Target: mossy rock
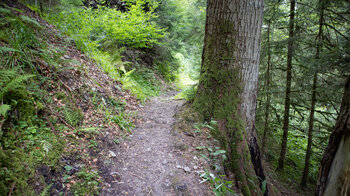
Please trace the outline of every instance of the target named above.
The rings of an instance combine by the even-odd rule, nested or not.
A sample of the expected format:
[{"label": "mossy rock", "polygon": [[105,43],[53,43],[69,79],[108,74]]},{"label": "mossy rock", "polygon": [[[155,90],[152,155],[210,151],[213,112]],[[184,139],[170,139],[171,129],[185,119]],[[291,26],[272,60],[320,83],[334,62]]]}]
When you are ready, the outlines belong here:
[{"label": "mossy rock", "polygon": [[174,148],[179,150],[184,151],[188,148],[187,144],[182,141],[176,141],[174,145]]}]

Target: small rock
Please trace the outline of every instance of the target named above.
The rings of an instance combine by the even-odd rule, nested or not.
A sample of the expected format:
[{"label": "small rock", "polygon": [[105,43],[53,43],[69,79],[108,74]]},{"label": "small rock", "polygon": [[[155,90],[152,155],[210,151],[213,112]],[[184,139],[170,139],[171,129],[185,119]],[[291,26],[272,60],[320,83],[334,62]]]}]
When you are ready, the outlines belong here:
[{"label": "small rock", "polygon": [[111,157],[116,157],[116,154],[112,151],[110,149],[109,153]]},{"label": "small rock", "polygon": [[110,175],[119,175],[117,176],[121,175],[117,172],[111,172]]},{"label": "small rock", "polygon": [[175,143],[174,147],[177,149],[182,150],[186,150],[187,149],[187,145],[183,142],[177,142],[179,143]]},{"label": "small rock", "polygon": [[165,188],[166,187],[170,187],[171,183],[169,179],[166,179],[164,183]]},{"label": "small rock", "polygon": [[62,56],[66,59],[70,59],[71,58],[67,55]]},{"label": "small rock", "polygon": [[185,167],[183,168],[185,172],[190,172],[191,171],[189,167]]},{"label": "small rock", "polygon": [[180,165],[176,165],[176,168],[181,169],[182,167]]},{"label": "small rock", "polygon": [[196,170],[199,168],[196,166],[193,167],[195,171]]},{"label": "small rock", "polygon": [[180,182],[182,183],[179,183],[176,185],[176,189],[180,191],[185,191],[187,188],[187,186],[185,182]]}]

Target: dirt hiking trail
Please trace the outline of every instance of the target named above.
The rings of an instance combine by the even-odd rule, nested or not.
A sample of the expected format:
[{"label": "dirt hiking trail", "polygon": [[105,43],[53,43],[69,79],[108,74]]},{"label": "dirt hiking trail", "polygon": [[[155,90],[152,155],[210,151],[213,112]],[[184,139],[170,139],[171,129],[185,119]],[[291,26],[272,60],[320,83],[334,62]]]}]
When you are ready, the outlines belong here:
[{"label": "dirt hiking trail", "polygon": [[108,169],[109,175],[112,176],[110,181],[108,187],[101,191],[101,195],[125,195],[148,196],[152,195],[157,196],[166,196],[170,195],[183,196],[191,195],[195,196],[200,195],[212,195],[210,192],[206,183],[200,183],[199,171],[200,165],[198,158],[195,156],[190,156],[194,159],[185,158],[181,150],[181,145],[188,145],[181,143],[179,144],[175,142],[178,138],[178,134],[172,131],[172,126],[175,121],[174,115],[176,108],[183,104],[183,101],[170,99],[177,93],[173,92],[167,92],[150,100],[139,114],[139,118],[143,121],[137,124],[135,129],[129,137],[129,140],[123,140],[119,146],[111,149],[109,152],[114,157],[113,162]]}]

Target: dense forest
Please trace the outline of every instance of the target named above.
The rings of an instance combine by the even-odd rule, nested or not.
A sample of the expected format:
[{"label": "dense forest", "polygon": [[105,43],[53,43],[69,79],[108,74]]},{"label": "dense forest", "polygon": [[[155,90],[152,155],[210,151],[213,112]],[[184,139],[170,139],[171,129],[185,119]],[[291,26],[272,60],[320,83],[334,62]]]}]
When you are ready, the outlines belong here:
[{"label": "dense forest", "polygon": [[350,3],[346,0],[0,0],[0,195],[206,195],[350,195]]}]

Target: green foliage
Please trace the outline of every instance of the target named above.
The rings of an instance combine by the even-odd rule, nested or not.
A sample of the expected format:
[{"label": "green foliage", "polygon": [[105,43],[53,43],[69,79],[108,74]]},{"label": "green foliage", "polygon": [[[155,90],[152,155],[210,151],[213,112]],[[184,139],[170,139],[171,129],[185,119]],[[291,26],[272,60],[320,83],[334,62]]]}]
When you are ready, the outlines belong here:
[{"label": "green foliage", "polygon": [[[0,190],[4,195],[8,195],[9,191],[9,187],[15,183],[16,183],[16,188],[13,194],[16,195],[20,195],[25,193],[28,195],[34,194],[34,192],[30,186],[28,186],[28,180],[33,179],[34,173],[33,167],[34,169],[33,157],[28,154],[22,149],[19,148],[14,151],[6,150],[0,150],[0,160],[2,169],[0,171]],[[22,165],[25,161],[26,165]]]},{"label": "green foliage", "polygon": [[62,111],[61,112],[64,118],[67,122],[70,125],[74,127],[78,126],[83,119],[84,117],[82,113],[81,109],[73,107],[71,107],[67,106],[69,107],[64,107]]},{"label": "green foliage", "polygon": [[91,195],[97,195],[99,191],[99,182],[100,184],[99,176],[98,172],[95,171],[91,169],[84,168],[75,175],[78,177],[78,181],[72,188],[74,192],[74,195],[78,196]]},{"label": "green foliage", "polygon": [[[206,0],[159,0],[159,5],[155,11],[159,16],[156,20],[159,25],[164,28],[167,28],[167,33],[161,45],[163,53],[170,51],[167,55],[173,57],[173,59],[169,59],[170,65],[166,63],[161,63],[159,68],[162,73],[173,81],[177,79],[182,80],[184,76],[188,76],[194,81],[198,80],[199,72],[201,61],[201,56],[203,44]],[[181,76],[175,76],[178,72]],[[175,66],[176,70],[172,70]],[[181,88],[183,87],[179,86],[177,87]]]},{"label": "green foliage", "polygon": [[193,101],[196,95],[197,90],[197,86],[196,85],[192,85],[192,86],[186,88],[181,92],[174,97],[176,99],[185,99],[190,102],[194,102]]},{"label": "green foliage", "polygon": [[[100,64],[104,71],[110,75],[113,79],[121,81],[125,89],[129,90],[140,99],[145,99],[150,96],[158,95],[158,87],[154,86],[156,80],[152,79],[154,75],[149,69],[142,69],[127,73],[127,66],[131,64],[122,60],[122,54],[125,50],[123,46],[138,48],[148,48],[158,43],[159,38],[163,38],[164,29],[160,29],[153,20],[157,17],[153,12],[157,5],[154,1],[137,0],[128,2],[129,7],[127,12],[122,12],[114,9],[101,6],[97,9],[84,9],[80,7],[76,7],[72,6],[68,8],[61,7],[59,14],[52,14],[47,18],[53,22],[64,32],[71,36],[74,40],[78,48],[85,52]],[[147,6],[150,10],[146,12],[143,7]]]},{"label": "green foliage", "polygon": [[78,7],[74,8],[64,9],[57,15],[51,16],[50,20],[54,22],[63,30],[73,37],[76,42],[77,46],[85,51],[90,51],[96,47],[102,42],[108,40],[112,41],[119,45],[126,45],[138,48],[150,47],[154,44],[158,42],[157,40],[162,37],[163,30],[158,28],[152,20],[156,17],[153,12],[156,3],[149,4],[151,10],[145,13],[144,8],[146,1],[142,0],[137,0],[134,4],[130,4],[129,11],[127,12],[122,12],[112,8],[100,7],[97,9],[90,9],[92,8],[83,9]]},{"label": "green foliage", "polygon": [[24,82],[30,78],[34,76],[32,75],[20,75],[19,77],[15,70],[0,70],[0,99],[3,100],[4,96],[8,95],[9,93],[13,93],[16,91],[26,90],[25,89],[26,85],[23,85]]},{"label": "green foliage", "polygon": [[125,107],[126,103],[125,102],[115,98],[111,97],[110,96],[107,100],[107,104],[116,109],[119,111],[123,111]]},{"label": "green foliage", "polygon": [[[235,187],[234,186],[234,182],[232,181],[228,181],[215,176],[215,175],[211,173],[208,171],[207,171],[199,176],[204,179],[201,183],[208,181],[213,187],[213,193],[217,196],[222,196],[226,195],[231,194],[235,195],[235,190],[234,192],[231,188]],[[225,175],[221,175],[221,177],[225,177]]]},{"label": "green foliage", "polygon": [[[316,89],[316,100],[313,130],[312,146],[308,178],[308,187],[313,188],[316,184],[319,166],[324,151],[328,143],[328,138],[336,120],[342,95],[344,76],[349,74],[349,66],[345,65],[344,58],[349,58],[348,48],[349,44],[344,44],[343,40],[349,40],[349,29],[348,20],[337,14],[347,10],[344,6],[345,1],[310,1],[305,1],[302,6],[298,6],[298,17],[294,19],[296,27],[295,29],[293,62],[293,77],[291,85],[291,106],[290,104],[287,150],[284,169],[278,173],[279,179],[290,187],[299,187],[304,168],[308,136],[313,74],[318,73],[318,78]],[[261,63],[260,70],[257,118],[256,124],[259,135],[263,135],[265,119],[266,105],[269,104],[266,150],[267,161],[276,167],[279,157],[283,125],[285,84],[285,71],[287,51],[288,32],[285,28],[288,24],[288,20],[285,16],[289,11],[289,5],[275,0],[265,1],[265,6],[269,11],[264,14],[264,21],[266,25],[263,25]],[[320,10],[322,3],[326,3],[323,21],[320,20]],[[322,35],[318,36],[320,28],[320,21],[322,24]],[[270,65],[269,77],[267,77],[267,66]],[[268,104],[267,94],[270,99]],[[317,49],[319,54],[316,54]]]},{"label": "green foliage", "polygon": [[[5,67],[14,68],[14,67],[19,68],[30,67],[32,71],[36,71],[36,67],[32,63],[33,56],[38,53],[34,48],[40,49],[43,46],[36,36],[38,32],[35,30],[42,26],[34,19],[27,16],[22,15],[18,16],[13,13],[21,11],[13,8],[1,8],[0,17],[0,40],[4,41],[5,45],[0,45],[0,53],[4,56],[0,60],[0,64]],[[43,37],[46,35],[42,35]]]},{"label": "green foliage", "polygon": [[0,136],[0,193],[8,196],[12,186],[15,187],[12,192],[12,195],[35,195],[34,189],[39,185],[33,183],[34,181],[47,188],[42,191],[42,194],[46,194],[48,185],[44,181],[40,182],[36,181],[35,172],[38,166],[47,165],[52,170],[57,167],[59,158],[63,152],[64,142],[49,129],[46,124],[46,119],[42,116],[44,107],[46,91],[40,89],[46,79],[38,74],[40,67],[35,64],[36,60],[45,61],[52,65],[59,64],[57,55],[61,56],[60,53],[51,50],[42,40],[46,38],[46,34],[42,33],[43,28],[36,19],[18,13],[23,13],[23,11],[13,8],[7,7],[2,4],[0,6],[0,75],[0,123],[1,127]]},{"label": "green foliage", "polygon": [[75,133],[80,136],[86,136],[90,138],[94,136],[94,135],[98,135],[100,133],[99,130],[101,128],[95,127],[90,127],[88,128],[79,128],[74,130],[74,134]]},{"label": "green foliage", "polygon": [[[0,71],[0,112],[1,116],[6,117],[4,120],[5,122],[7,119],[7,113],[12,112],[20,112],[20,115],[16,116],[10,115],[9,118],[17,120],[30,120],[31,116],[32,116],[35,109],[34,104],[34,100],[31,95],[31,93],[26,89],[30,87],[24,83],[35,75],[29,75],[27,74],[23,75],[19,74],[17,70],[11,69],[4,69]],[[1,137],[1,131],[0,134]]]},{"label": "green foliage", "polygon": [[40,165],[44,164],[54,168],[58,163],[61,154],[63,150],[63,144],[51,130],[45,126],[45,122],[33,116],[31,123],[36,125],[31,125],[24,121],[20,121],[19,124],[11,129],[7,129],[0,141],[0,145],[2,149],[0,153],[1,172],[0,173],[0,191],[7,195],[9,191],[9,187],[15,183],[16,184],[16,188],[13,193],[15,195],[24,195],[22,194],[30,195],[34,194],[33,189],[34,188],[31,183],[34,179],[35,169]]},{"label": "green foliage", "polygon": [[11,106],[6,104],[1,104],[0,107],[0,116],[6,117],[7,112],[11,109]]},{"label": "green foliage", "polygon": [[118,125],[121,129],[126,131],[131,132],[133,127],[135,127],[133,123],[130,121],[128,116],[123,113],[125,112],[122,112],[118,115],[116,115],[111,118],[111,119],[114,123],[118,124]]},{"label": "green foliage", "polygon": [[24,15],[22,15],[19,17],[23,20],[22,21],[36,28],[42,28],[42,26],[34,19]]},{"label": "green foliage", "polygon": [[49,195],[49,191],[52,186],[52,184],[49,185],[43,189],[41,193],[40,192],[40,196],[45,196]]},{"label": "green foliage", "polygon": [[123,83],[123,88],[128,90],[138,98],[144,101],[146,99],[151,96],[156,96],[158,95],[160,90],[159,86],[159,82],[156,77],[155,73],[152,70],[145,68],[138,70],[132,70],[126,73],[124,77],[121,80],[122,85]]},{"label": "green foliage", "polygon": [[89,141],[89,143],[88,147],[90,148],[97,149],[98,145],[98,142],[96,140],[92,139]]}]

